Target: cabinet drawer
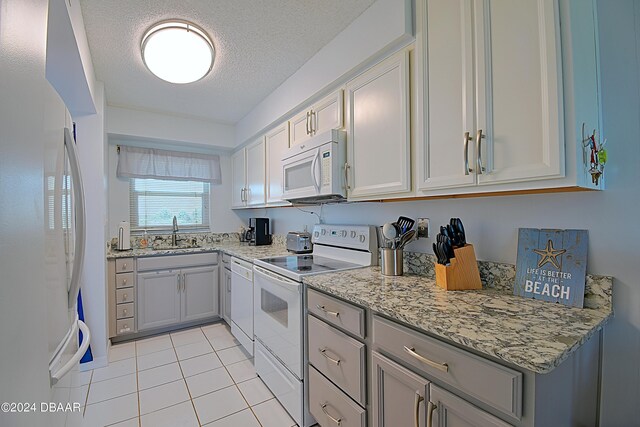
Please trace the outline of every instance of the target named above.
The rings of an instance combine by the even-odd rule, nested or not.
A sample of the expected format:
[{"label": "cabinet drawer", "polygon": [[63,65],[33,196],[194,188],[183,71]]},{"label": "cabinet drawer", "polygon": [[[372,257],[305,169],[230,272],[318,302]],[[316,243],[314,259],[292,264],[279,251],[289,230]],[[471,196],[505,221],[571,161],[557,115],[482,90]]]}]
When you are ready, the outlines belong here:
[{"label": "cabinet drawer", "polygon": [[116,320],[116,332],[118,335],[131,333],[135,332],[134,327],[134,318],[130,318],[126,319]]},{"label": "cabinet drawer", "polygon": [[364,406],[366,394],[365,389],[365,345],[341,332],[322,321],[312,316],[308,316],[309,362],[355,400]]},{"label": "cabinet drawer", "polygon": [[133,302],[134,300],[134,288],[126,288],[122,289],[117,289],[116,292],[116,303],[119,304]]},{"label": "cabinet drawer", "polygon": [[134,283],[134,276],[133,272],[128,272],[130,273],[117,273],[116,276],[116,288],[121,288],[132,287]]},{"label": "cabinet drawer", "polygon": [[324,294],[308,289],[308,311],[320,318],[361,338],[365,338],[365,313],[363,308],[356,307],[350,304]]},{"label": "cabinet drawer", "polygon": [[176,269],[200,266],[212,266],[218,263],[218,252],[212,252],[210,253],[189,254],[177,255],[157,256],[138,258],[137,271],[139,272],[146,271]]},{"label": "cabinet drawer", "polygon": [[519,419],[521,415],[522,401],[522,374],[516,371],[480,357],[382,318],[374,315],[373,326],[373,346],[385,353],[390,354],[410,365],[478,400],[486,403],[505,414]]},{"label": "cabinet drawer", "polygon": [[132,272],[133,270],[133,258],[121,258],[115,260],[116,269],[116,273]]},{"label": "cabinet drawer", "polygon": [[124,319],[132,317],[134,317],[135,314],[134,309],[135,311],[134,304],[132,303],[126,303],[124,304],[117,304],[116,307],[116,318],[119,319]]},{"label": "cabinet drawer", "polygon": [[324,426],[361,427],[366,427],[366,411],[353,401],[345,394],[324,377],[314,367],[309,367],[309,410],[320,426]]}]

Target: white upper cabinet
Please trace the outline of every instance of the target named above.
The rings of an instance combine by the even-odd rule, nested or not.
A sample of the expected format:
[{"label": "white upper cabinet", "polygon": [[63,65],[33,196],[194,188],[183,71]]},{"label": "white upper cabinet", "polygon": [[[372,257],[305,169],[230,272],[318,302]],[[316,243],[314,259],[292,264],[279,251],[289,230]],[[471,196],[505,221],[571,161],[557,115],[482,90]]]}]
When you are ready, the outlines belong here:
[{"label": "white upper cabinet", "polygon": [[265,205],[265,146],[264,137],[260,137],[256,141],[232,154],[231,158],[232,164],[232,208],[254,207]]},{"label": "white upper cabinet", "polygon": [[346,86],[347,108],[346,120],[347,136],[347,172],[348,199],[353,200],[363,200],[396,196],[411,191],[409,111],[409,52],[402,50],[348,82]]},{"label": "white upper cabinet", "polygon": [[459,1],[427,0],[424,26],[425,30],[424,97],[424,141],[420,151],[419,189],[431,189],[534,180],[564,176],[564,137],[563,133],[559,19],[557,2],[553,0],[512,1],[508,0],[465,0]]},{"label": "white upper cabinet", "polygon": [[589,132],[598,125],[597,41],[593,1],[530,0],[526,1],[498,0],[429,0],[419,3],[417,49],[421,58],[415,93],[422,98],[416,117],[417,141],[417,195],[452,193],[484,192],[555,187],[591,186],[585,178],[582,150],[582,138],[577,129],[582,121],[590,122]]},{"label": "white upper cabinet", "polygon": [[281,160],[289,147],[289,122],[286,122],[276,127],[266,134],[265,138],[266,152],[266,203],[269,205],[283,205],[289,203],[282,199],[283,191],[283,172]]},{"label": "white upper cabinet", "polygon": [[245,149],[241,149],[231,155],[232,177],[232,208],[241,208],[246,206],[245,194],[246,192],[246,156]]},{"label": "white upper cabinet", "polygon": [[315,103],[309,108],[301,112],[289,120],[291,136],[290,143],[291,146],[304,142],[319,133],[333,129],[339,129],[343,127],[343,90],[338,90]]},{"label": "white upper cabinet", "polygon": [[265,146],[264,137],[260,137],[256,142],[246,147],[246,165],[247,189],[246,200],[247,206],[259,206],[265,204]]}]

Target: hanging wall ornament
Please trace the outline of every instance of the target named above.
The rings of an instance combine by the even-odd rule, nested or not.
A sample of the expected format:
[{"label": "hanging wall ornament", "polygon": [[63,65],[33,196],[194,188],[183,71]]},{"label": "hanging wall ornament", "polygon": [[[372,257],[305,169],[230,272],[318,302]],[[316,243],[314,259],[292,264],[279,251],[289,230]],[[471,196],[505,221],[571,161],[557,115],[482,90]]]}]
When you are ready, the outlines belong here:
[{"label": "hanging wall ornament", "polygon": [[585,166],[590,174],[592,179],[592,183],[598,186],[604,172],[604,168],[607,161],[606,138],[602,143],[598,143],[596,136],[596,130],[594,129],[591,135],[587,136],[585,133],[585,125],[583,122],[582,129],[583,157]]}]

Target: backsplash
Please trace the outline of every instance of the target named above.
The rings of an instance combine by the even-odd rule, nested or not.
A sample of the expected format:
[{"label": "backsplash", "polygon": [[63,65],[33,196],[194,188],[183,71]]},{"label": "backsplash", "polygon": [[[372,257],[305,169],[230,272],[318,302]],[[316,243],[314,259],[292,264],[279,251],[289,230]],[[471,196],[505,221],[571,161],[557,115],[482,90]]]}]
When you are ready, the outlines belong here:
[{"label": "backsplash", "polygon": [[[516,269],[515,265],[485,261],[478,261],[478,267],[483,288],[488,288],[506,292],[512,292],[516,274]],[[584,307],[596,309],[602,307],[611,307],[613,277],[601,276],[587,275],[585,290]],[[404,251],[404,263],[403,267],[406,274],[421,276],[435,281],[435,267],[436,257],[432,254]]]},{"label": "backsplash", "polygon": [[[239,242],[241,236],[236,232],[228,233],[177,233],[178,247],[201,247],[218,243],[227,242]],[[160,234],[156,235],[150,234],[146,236],[142,235],[132,235],[130,241],[132,249],[157,248],[171,248],[171,234]],[[273,235],[273,245],[284,246],[286,241],[286,235]],[[106,246],[114,251],[117,247],[117,236],[108,241]]]}]

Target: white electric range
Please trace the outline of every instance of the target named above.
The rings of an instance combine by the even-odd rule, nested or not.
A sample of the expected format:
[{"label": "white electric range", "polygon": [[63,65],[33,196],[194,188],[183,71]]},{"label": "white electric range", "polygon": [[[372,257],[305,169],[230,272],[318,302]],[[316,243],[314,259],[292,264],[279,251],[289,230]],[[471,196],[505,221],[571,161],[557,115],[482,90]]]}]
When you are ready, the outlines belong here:
[{"label": "white electric range", "polygon": [[302,279],[306,276],[347,270],[378,264],[377,237],[374,226],[338,225],[314,225],[312,236],[314,247],[312,254],[296,255],[259,259],[254,262],[254,310],[255,366],[258,374],[297,423],[303,427],[313,425],[315,421],[308,411],[308,385],[304,383],[308,373],[308,359],[304,353],[306,321],[304,314],[305,296]]}]

